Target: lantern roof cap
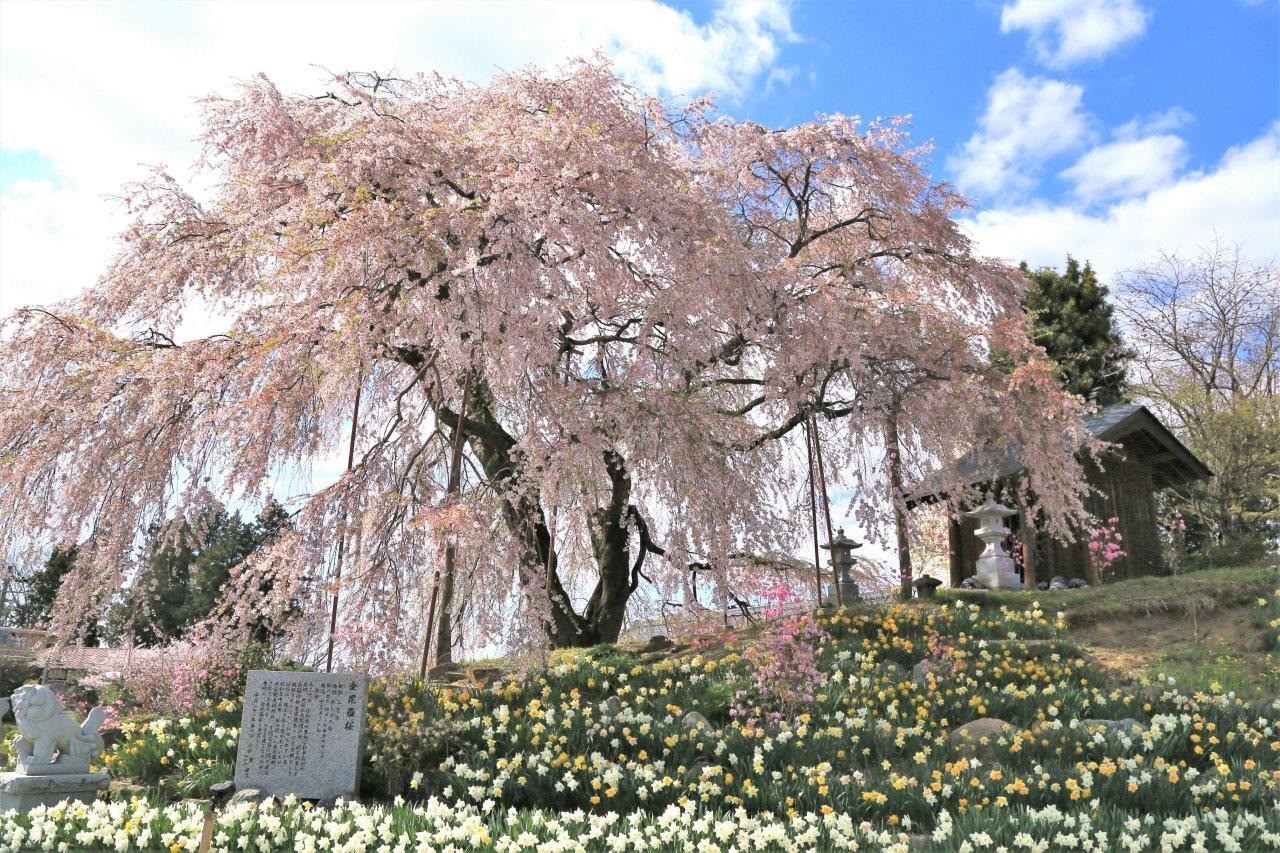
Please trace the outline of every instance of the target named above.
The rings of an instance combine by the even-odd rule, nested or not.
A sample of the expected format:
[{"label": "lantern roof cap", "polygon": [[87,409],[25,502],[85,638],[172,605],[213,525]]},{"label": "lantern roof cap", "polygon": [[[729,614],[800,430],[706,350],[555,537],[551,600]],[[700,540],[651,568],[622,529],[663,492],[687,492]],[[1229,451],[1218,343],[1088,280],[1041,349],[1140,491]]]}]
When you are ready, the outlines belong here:
[{"label": "lantern roof cap", "polygon": [[1001,517],[1008,517],[1017,514],[1017,510],[1008,507],[995,501],[993,497],[988,497],[984,503],[978,507],[972,510],[962,513],[966,517],[977,518],[990,515],[995,515]]},{"label": "lantern roof cap", "polygon": [[836,536],[831,543],[819,546],[822,548],[829,550],[833,548],[842,548],[853,549],[862,547],[863,543],[858,542],[846,536],[843,528],[839,528]]}]

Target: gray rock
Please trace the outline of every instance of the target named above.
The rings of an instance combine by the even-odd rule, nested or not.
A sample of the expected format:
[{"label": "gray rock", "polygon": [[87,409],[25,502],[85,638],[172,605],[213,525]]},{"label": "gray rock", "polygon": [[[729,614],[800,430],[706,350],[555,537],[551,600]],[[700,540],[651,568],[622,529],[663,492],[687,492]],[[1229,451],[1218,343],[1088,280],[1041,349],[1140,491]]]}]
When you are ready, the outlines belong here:
[{"label": "gray rock", "polygon": [[903,682],[909,680],[911,677],[905,669],[894,661],[882,661],[877,664],[875,668],[877,672],[892,682]]},{"label": "gray rock", "polygon": [[210,798],[216,807],[228,801],[235,792],[235,786],[233,781],[228,780],[220,783],[216,783],[210,786]]},{"label": "gray rock", "polygon": [[928,675],[932,674],[935,678],[940,678],[946,675],[949,670],[947,666],[937,663],[930,659],[926,658],[913,666],[911,673],[911,679],[916,683],[922,685],[927,684]]},{"label": "gray rock", "polygon": [[493,667],[478,667],[470,670],[471,677],[476,684],[482,688],[486,688],[501,680],[505,676],[505,672],[501,668]]},{"label": "gray rock", "polygon": [[960,584],[960,588],[971,590],[975,590],[984,589],[981,583],[973,577],[967,577],[962,580]]},{"label": "gray rock", "polygon": [[682,720],[683,727],[687,732],[698,728],[710,728],[709,721],[699,711],[689,711],[684,716]]},{"label": "gray rock", "polygon": [[1089,584],[1084,578],[1071,578],[1068,583],[1068,588],[1073,589],[1082,589],[1089,588]]},{"label": "gray rock", "polygon": [[710,766],[708,762],[701,760],[697,760],[685,772],[684,778],[687,783],[695,783],[701,780],[703,771],[706,767]]},{"label": "gray rock", "polygon": [[654,635],[649,640],[644,647],[637,651],[637,654],[645,654],[668,650],[674,648],[676,644],[664,635]]},{"label": "gray rock", "polygon": [[228,804],[253,803],[261,803],[271,799],[271,795],[267,792],[259,788],[247,787],[237,789],[230,799]]},{"label": "gray rock", "polygon": [[600,711],[602,715],[606,715],[611,717],[619,714],[622,709],[622,702],[618,696],[614,695],[605,699],[600,706]]},{"label": "gray rock", "polygon": [[1250,706],[1250,715],[1255,718],[1264,718],[1270,720],[1280,720],[1280,694],[1273,694],[1256,701]]},{"label": "gray rock", "polygon": [[896,736],[896,731],[893,725],[886,720],[881,719],[876,722],[872,728],[872,736],[874,741],[882,753],[888,752],[895,746]]},{"label": "gray rock", "polygon": [[1104,734],[1132,734],[1135,727],[1141,728],[1141,723],[1133,718],[1125,718],[1120,720],[1100,719],[1081,719],[1080,723],[1086,730],[1091,732],[1101,729]]},{"label": "gray rock", "polygon": [[1017,731],[1015,727],[1005,721],[994,718],[981,718],[965,724],[954,730],[949,737],[950,744],[962,755],[989,761],[996,755],[1001,739],[1007,744]]}]

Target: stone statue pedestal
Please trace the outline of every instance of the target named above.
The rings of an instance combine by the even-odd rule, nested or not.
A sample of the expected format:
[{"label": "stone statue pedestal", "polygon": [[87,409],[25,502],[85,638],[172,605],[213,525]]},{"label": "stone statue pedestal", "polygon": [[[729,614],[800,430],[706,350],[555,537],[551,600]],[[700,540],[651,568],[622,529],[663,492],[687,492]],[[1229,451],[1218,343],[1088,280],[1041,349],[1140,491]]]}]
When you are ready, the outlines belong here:
[{"label": "stone statue pedestal", "polygon": [[1016,565],[1012,559],[1005,557],[991,559],[991,565],[983,565],[985,559],[978,559],[975,576],[985,589],[1022,589],[1026,587],[1016,573]]},{"label": "stone statue pedestal", "polygon": [[1002,544],[1003,540],[1011,531],[1002,523],[1005,518],[1016,515],[1017,511],[1002,505],[989,498],[983,505],[962,515],[978,520],[976,535],[984,544],[984,551],[976,561],[975,580],[987,589],[1021,589],[1026,588],[1017,574],[1016,564],[1004,549]]},{"label": "stone statue pedestal", "polygon": [[91,765],[104,748],[99,732],[108,710],[103,706],[94,707],[81,724],[64,712],[60,698],[46,685],[27,685],[21,686],[10,698],[0,698],[0,720],[12,709],[19,733],[10,746],[17,759],[17,772],[0,773],[0,813],[14,810],[24,814],[41,805],[48,806],[64,801],[92,802],[110,783],[109,773],[90,771]]},{"label": "stone statue pedestal", "polygon": [[50,806],[64,800],[92,802],[100,792],[108,787],[110,778],[108,773],[68,773],[53,775],[30,775],[8,772],[0,774],[0,813],[11,810],[24,814],[41,805]]}]

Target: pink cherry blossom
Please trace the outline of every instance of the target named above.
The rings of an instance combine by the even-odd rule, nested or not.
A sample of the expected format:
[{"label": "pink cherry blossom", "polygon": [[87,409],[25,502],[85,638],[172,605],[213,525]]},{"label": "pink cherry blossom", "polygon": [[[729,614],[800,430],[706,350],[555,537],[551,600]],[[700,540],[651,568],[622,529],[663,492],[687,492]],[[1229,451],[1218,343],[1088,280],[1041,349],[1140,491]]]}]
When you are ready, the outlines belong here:
[{"label": "pink cherry blossom", "polygon": [[[403,666],[414,661],[445,542],[457,547],[457,590],[475,643],[589,644],[616,639],[632,595],[689,600],[692,567],[726,595],[761,572],[751,555],[794,550],[806,535],[802,423],[816,416],[832,480],[856,494],[854,513],[871,535],[884,531],[886,502],[904,503],[875,460],[887,410],[898,412],[904,468],[913,479],[976,443],[995,465],[1005,447],[1017,447],[1026,470],[1019,494],[1056,531],[1083,517],[1076,450],[1086,441],[1079,401],[1062,391],[1018,304],[1025,279],[1011,265],[978,256],[956,220],[968,202],[922,170],[927,149],[909,145],[901,120],[868,123],[835,114],[781,130],[713,116],[707,99],[676,108],[627,86],[598,58],[550,72],[523,69],[479,87],[428,75],[405,80],[342,75],[324,97],[284,94],[263,77],[246,82],[235,97],[205,100],[201,178],[213,191],[199,197],[161,169],[123,193],[133,218],[114,262],[82,296],[46,309],[19,310],[0,327],[0,545],[34,562],[55,542],[80,543],[79,569],[64,585],[59,631],[91,617],[134,581],[140,535],[219,499],[259,504],[290,482],[293,526],[235,572],[218,629],[233,632],[258,623],[290,628],[291,653],[306,660],[327,633],[329,592],[340,592],[343,653],[370,665]],[[307,475],[345,450],[357,390],[361,403],[352,470],[322,489],[307,488]],[[445,500],[451,437],[461,421],[466,439],[459,503]],[[218,333],[179,341],[177,329],[199,307],[225,324]],[[935,484],[954,510],[977,494],[950,473]]]}]

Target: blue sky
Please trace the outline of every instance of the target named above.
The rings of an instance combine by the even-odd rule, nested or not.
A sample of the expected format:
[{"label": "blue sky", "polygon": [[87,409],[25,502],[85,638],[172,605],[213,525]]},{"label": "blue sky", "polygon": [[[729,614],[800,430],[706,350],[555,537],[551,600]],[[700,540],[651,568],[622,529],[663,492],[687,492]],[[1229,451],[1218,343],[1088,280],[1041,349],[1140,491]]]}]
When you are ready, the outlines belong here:
[{"label": "blue sky", "polygon": [[[1230,147],[1261,135],[1280,115],[1280,3],[1192,2],[1136,4],[1148,14],[1144,30],[1102,56],[1060,68],[1046,68],[1022,30],[1002,35],[1000,2],[927,2],[923,0],[867,0],[863,2],[800,3],[793,8],[792,23],[800,41],[783,44],[778,65],[796,69],[792,84],[758,89],[729,111],[774,125],[802,122],[817,112],[846,112],[865,116],[912,114],[915,138],[934,140],[938,147],[935,173],[950,178],[945,160],[969,138],[985,108],[988,88],[999,73],[1010,68],[1083,86],[1085,108],[1094,116],[1098,130],[1125,124],[1135,118],[1176,109],[1188,113],[1178,132],[1188,142],[1188,169],[1211,168]],[[1068,186],[1050,169],[1036,195],[1060,197]],[[696,18],[708,15],[706,4],[684,5]]]},{"label": "blue sky", "polygon": [[[1106,282],[1162,251],[1189,253],[1217,236],[1244,244],[1249,258],[1264,262],[1280,256],[1280,3],[1275,0],[907,0],[660,2],[499,2],[223,2],[46,2],[0,1],[0,317],[21,305],[62,300],[91,285],[107,263],[128,217],[113,197],[150,164],[166,165],[179,180],[190,180],[198,146],[197,99],[261,72],[289,92],[313,93],[326,86],[323,70],[435,71],[483,83],[497,69],[554,64],[601,49],[624,76],[648,91],[678,99],[715,90],[724,113],[773,125],[797,124],[821,113],[913,116],[913,139],[934,142],[933,175],[957,184],[976,204],[961,222],[985,255],[1059,265],[1067,253],[1092,261]],[[330,479],[341,465],[336,456],[315,475]],[[190,317],[193,334],[218,317]]]},{"label": "blue sky", "polygon": [[1090,259],[1108,279],[1163,250],[1188,252],[1217,234],[1245,245],[1257,260],[1272,259],[1280,246],[1280,2],[1155,2],[1151,0],[725,0],[721,2],[401,2],[325,3],[322,14],[299,15],[296,2],[6,2],[0,4],[0,311],[64,298],[90,285],[103,268],[127,219],[112,197],[149,164],[165,164],[180,179],[190,178],[199,127],[195,100],[262,71],[288,91],[313,92],[325,84],[322,68],[440,72],[482,82],[498,69],[548,65],[602,49],[622,74],[649,91],[678,98],[715,90],[725,113],[774,125],[796,124],[820,113],[913,116],[913,138],[935,143],[932,174],[957,184],[976,204],[964,222],[983,253],[1040,264],[1061,262],[1067,252]]},{"label": "blue sky", "polygon": [[[1084,84],[1091,108],[1105,123],[1118,124],[1140,114],[1181,107],[1203,118],[1194,131],[1195,142],[1211,145],[1212,160],[1241,138],[1261,132],[1280,111],[1280,3],[1192,2],[1143,4],[1150,16],[1144,32],[1097,59],[1074,64],[1061,73],[1046,71],[1023,33],[1000,33],[1001,4],[992,2],[944,2],[868,0],[856,3],[801,3],[793,8],[793,26],[804,41],[783,44],[780,63],[800,69],[799,81],[787,91],[753,97],[745,106],[754,117],[773,123],[799,122],[818,111],[842,110],[866,115],[912,113],[922,135],[936,139],[946,151],[968,136],[984,106],[986,90],[995,74],[1012,66]],[[706,14],[706,4],[686,4],[695,18]]]}]

